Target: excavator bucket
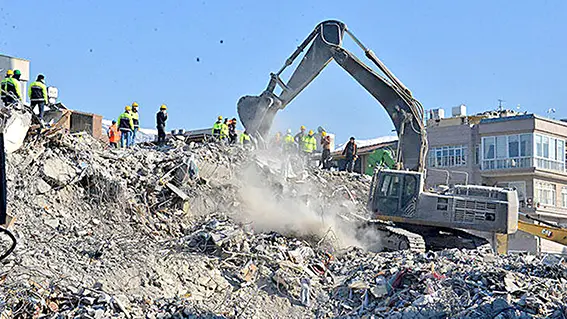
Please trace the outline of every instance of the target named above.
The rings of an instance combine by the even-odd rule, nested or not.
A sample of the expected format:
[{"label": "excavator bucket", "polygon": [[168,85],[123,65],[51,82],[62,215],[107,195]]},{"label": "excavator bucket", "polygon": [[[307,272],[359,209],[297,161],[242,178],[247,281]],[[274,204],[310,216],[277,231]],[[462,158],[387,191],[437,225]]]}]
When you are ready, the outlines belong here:
[{"label": "excavator bucket", "polygon": [[270,92],[266,91],[259,96],[244,96],[239,99],[237,106],[237,111],[242,124],[248,133],[253,136],[257,135],[266,136],[270,129],[274,118],[277,112],[280,108],[281,103],[277,97]]}]

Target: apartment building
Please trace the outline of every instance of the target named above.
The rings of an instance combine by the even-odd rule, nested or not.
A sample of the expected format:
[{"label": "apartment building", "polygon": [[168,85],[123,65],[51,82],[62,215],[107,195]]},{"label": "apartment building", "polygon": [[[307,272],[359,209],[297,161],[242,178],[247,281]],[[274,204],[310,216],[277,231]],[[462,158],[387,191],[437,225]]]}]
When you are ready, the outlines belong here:
[{"label": "apartment building", "polygon": [[[466,115],[464,107],[454,110],[451,118],[445,118],[437,111],[427,122],[429,147],[426,185],[431,188],[443,184],[459,184],[464,183],[493,186],[512,187],[518,191],[520,203],[520,211],[545,220],[567,224],[567,183],[566,156],[567,122],[555,120],[532,114],[521,114],[511,111],[494,111],[470,116]],[[519,231],[509,238],[509,251],[517,251],[567,253],[566,247]]]}]

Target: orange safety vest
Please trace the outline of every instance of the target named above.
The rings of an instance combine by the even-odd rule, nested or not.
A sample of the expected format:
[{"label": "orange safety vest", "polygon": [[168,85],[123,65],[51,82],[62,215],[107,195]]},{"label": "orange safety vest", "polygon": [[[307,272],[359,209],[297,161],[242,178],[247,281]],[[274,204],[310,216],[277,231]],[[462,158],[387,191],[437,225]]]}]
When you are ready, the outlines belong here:
[{"label": "orange safety vest", "polygon": [[109,142],[114,143],[115,143],[119,142],[120,138],[120,133],[118,129],[116,124],[110,126],[108,136],[109,134]]}]

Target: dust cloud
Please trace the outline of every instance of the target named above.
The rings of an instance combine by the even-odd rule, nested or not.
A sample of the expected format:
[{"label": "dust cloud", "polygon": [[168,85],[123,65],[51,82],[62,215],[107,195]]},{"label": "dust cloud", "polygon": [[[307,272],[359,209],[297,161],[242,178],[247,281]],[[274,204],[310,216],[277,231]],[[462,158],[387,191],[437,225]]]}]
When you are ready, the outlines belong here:
[{"label": "dust cloud", "polygon": [[[369,229],[361,233],[358,229],[359,224],[349,217],[349,213],[362,209],[343,195],[336,191],[341,185],[328,185],[324,187],[314,179],[310,178],[307,172],[296,162],[300,159],[272,152],[257,151],[255,155],[256,160],[240,172],[239,179],[242,184],[238,191],[241,202],[245,207],[243,215],[235,217],[242,223],[251,223],[256,231],[266,232],[274,231],[284,235],[289,235],[329,243],[335,248],[342,248],[350,246],[356,246],[373,250],[380,250],[378,233],[371,234]],[[289,181],[290,175],[294,177]]]}]

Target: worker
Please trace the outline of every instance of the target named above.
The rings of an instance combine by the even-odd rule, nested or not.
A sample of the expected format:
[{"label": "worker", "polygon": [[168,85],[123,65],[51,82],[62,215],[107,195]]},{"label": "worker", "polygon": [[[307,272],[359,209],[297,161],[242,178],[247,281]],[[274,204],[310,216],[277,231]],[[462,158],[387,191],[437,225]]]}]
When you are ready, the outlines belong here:
[{"label": "worker", "polygon": [[235,144],[237,141],[237,135],[236,126],[237,122],[236,118],[232,118],[232,119],[229,124],[229,138],[230,144]]},{"label": "worker", "polygon": [[117,118],[118,125],[121,135],[120,140],[121,148],[130,147],[131,145],[130,139],[132,138],[132,132],[134,128],[133,119],[131,113],[132,109],[130,105],[127,105],[124,112]]},{"label": "worker", "polygon": [[109,128],[108,132],[109,144],[111,148],[116,148],[118,147],[118,143],[120,139],[120,132],[118,129],[116,120],[112,120],[112,124]]},{"label": "worker", "polygon": [[20,85],[19,80],[21,73],[19,70],[14,70],[12,76],[7,77],[2,83],[2,90],[5,95],[4,102],[6,106],[17,102],[21,102],[22,98]]},{"label": "worker", "polygon": [[330,169],[331,144],[331,140],[329,135],[324,131],[322,131],[321,134],[321,139],[322,153],[321,160],[322,168],[325,169]]},{"label": "worker", "polygon": [[303,148],[302,150],[304,154],[308,157],[312,152],[316,150],[316,139],[315,139],[313,130],[310,130],[307,136],[304,136],[302,142]]},{"label": "worker", "polygon": [[300,132],[299,132],[294,136],[294,140],[297,145],[298,149],[299,150],[303,150],[303,139],[305,135],[305,133],[306,127],[302,125],[300,128]]},{"label": "worker", "polygon": [[251,138],[247,131],[245,130],[240,136],[240,144],[244,146],[246,148],[251,148],[252,144],[251,142]]},{"label": "worker", "polygon": [[7,87],[9,80],[13,75],[13,70],[10,69],[6,71],[5,77],[0,83],[1,99],[3,103],[7,106],[8,104],[8,102],[6,102],[7,92]]},{"label": "worker", "polygon": [[227,117],[221,125],[221,129],[220,138],[221,142],[225,143],[228,141],[229,131],[229,125],[228,127],[229,121]]},{"label": "worker", "polygon": [[214,124],[212,130],[212,134],[215,139],[220,139],[220,137],[222,126],[222,122],[223,118],[222,116],[218,116],[217,120]]},{"label": "worker", "polygon": [[284,152],[289,153],[293,150],[294,146],[294,138],[292,134],[291,133],[291,129],[288,129],[286,134],[284,137],[283,147],[282,147]]},{"label": "worker", "polygon": [[282,143],[281,132],[277,131],[273,139],[272,140],[271,146],[276,149],[281,149]]},{"label": "worker", "polygon": [[38,108],[40,124],[41,122],[43,125],[43,118],[45,106],[48,102],[47,88],[45,84],[45,78],[43,74],[39,74],[36,79],[36,81],[31,83],[28,90],[28,95],[30,99],[32,111],[36,105]]},{"label": "worker", "polygon": [[358,157],[357,152],[357,146],[355,142],[355,138],[354,137],[350,137],[349,141],[345,147],[342,153],[342,155],[344,155],[346,159],[346,170],[351,173],[352,173],[354,169],[354,165]]},{"label": "worker", "polygon": [[167,117],[167,108],[165,104],[161,104],[159,112],[156,115],[156,125],[158,132],[158,137],[157,142],[160,146],[164,144],[165,144],[165,136],[166,138],[165,128]]},{"label": "worker", "polygon": [[136,137],[137,133],[139,129],[139,117],[138,108],[139,106],[137,102],[133,102],[131,105],[132,109],[132,113],[131,113],[134,126],[134,128],[132,132],[131,142],[131,146],[135,145]]}]

